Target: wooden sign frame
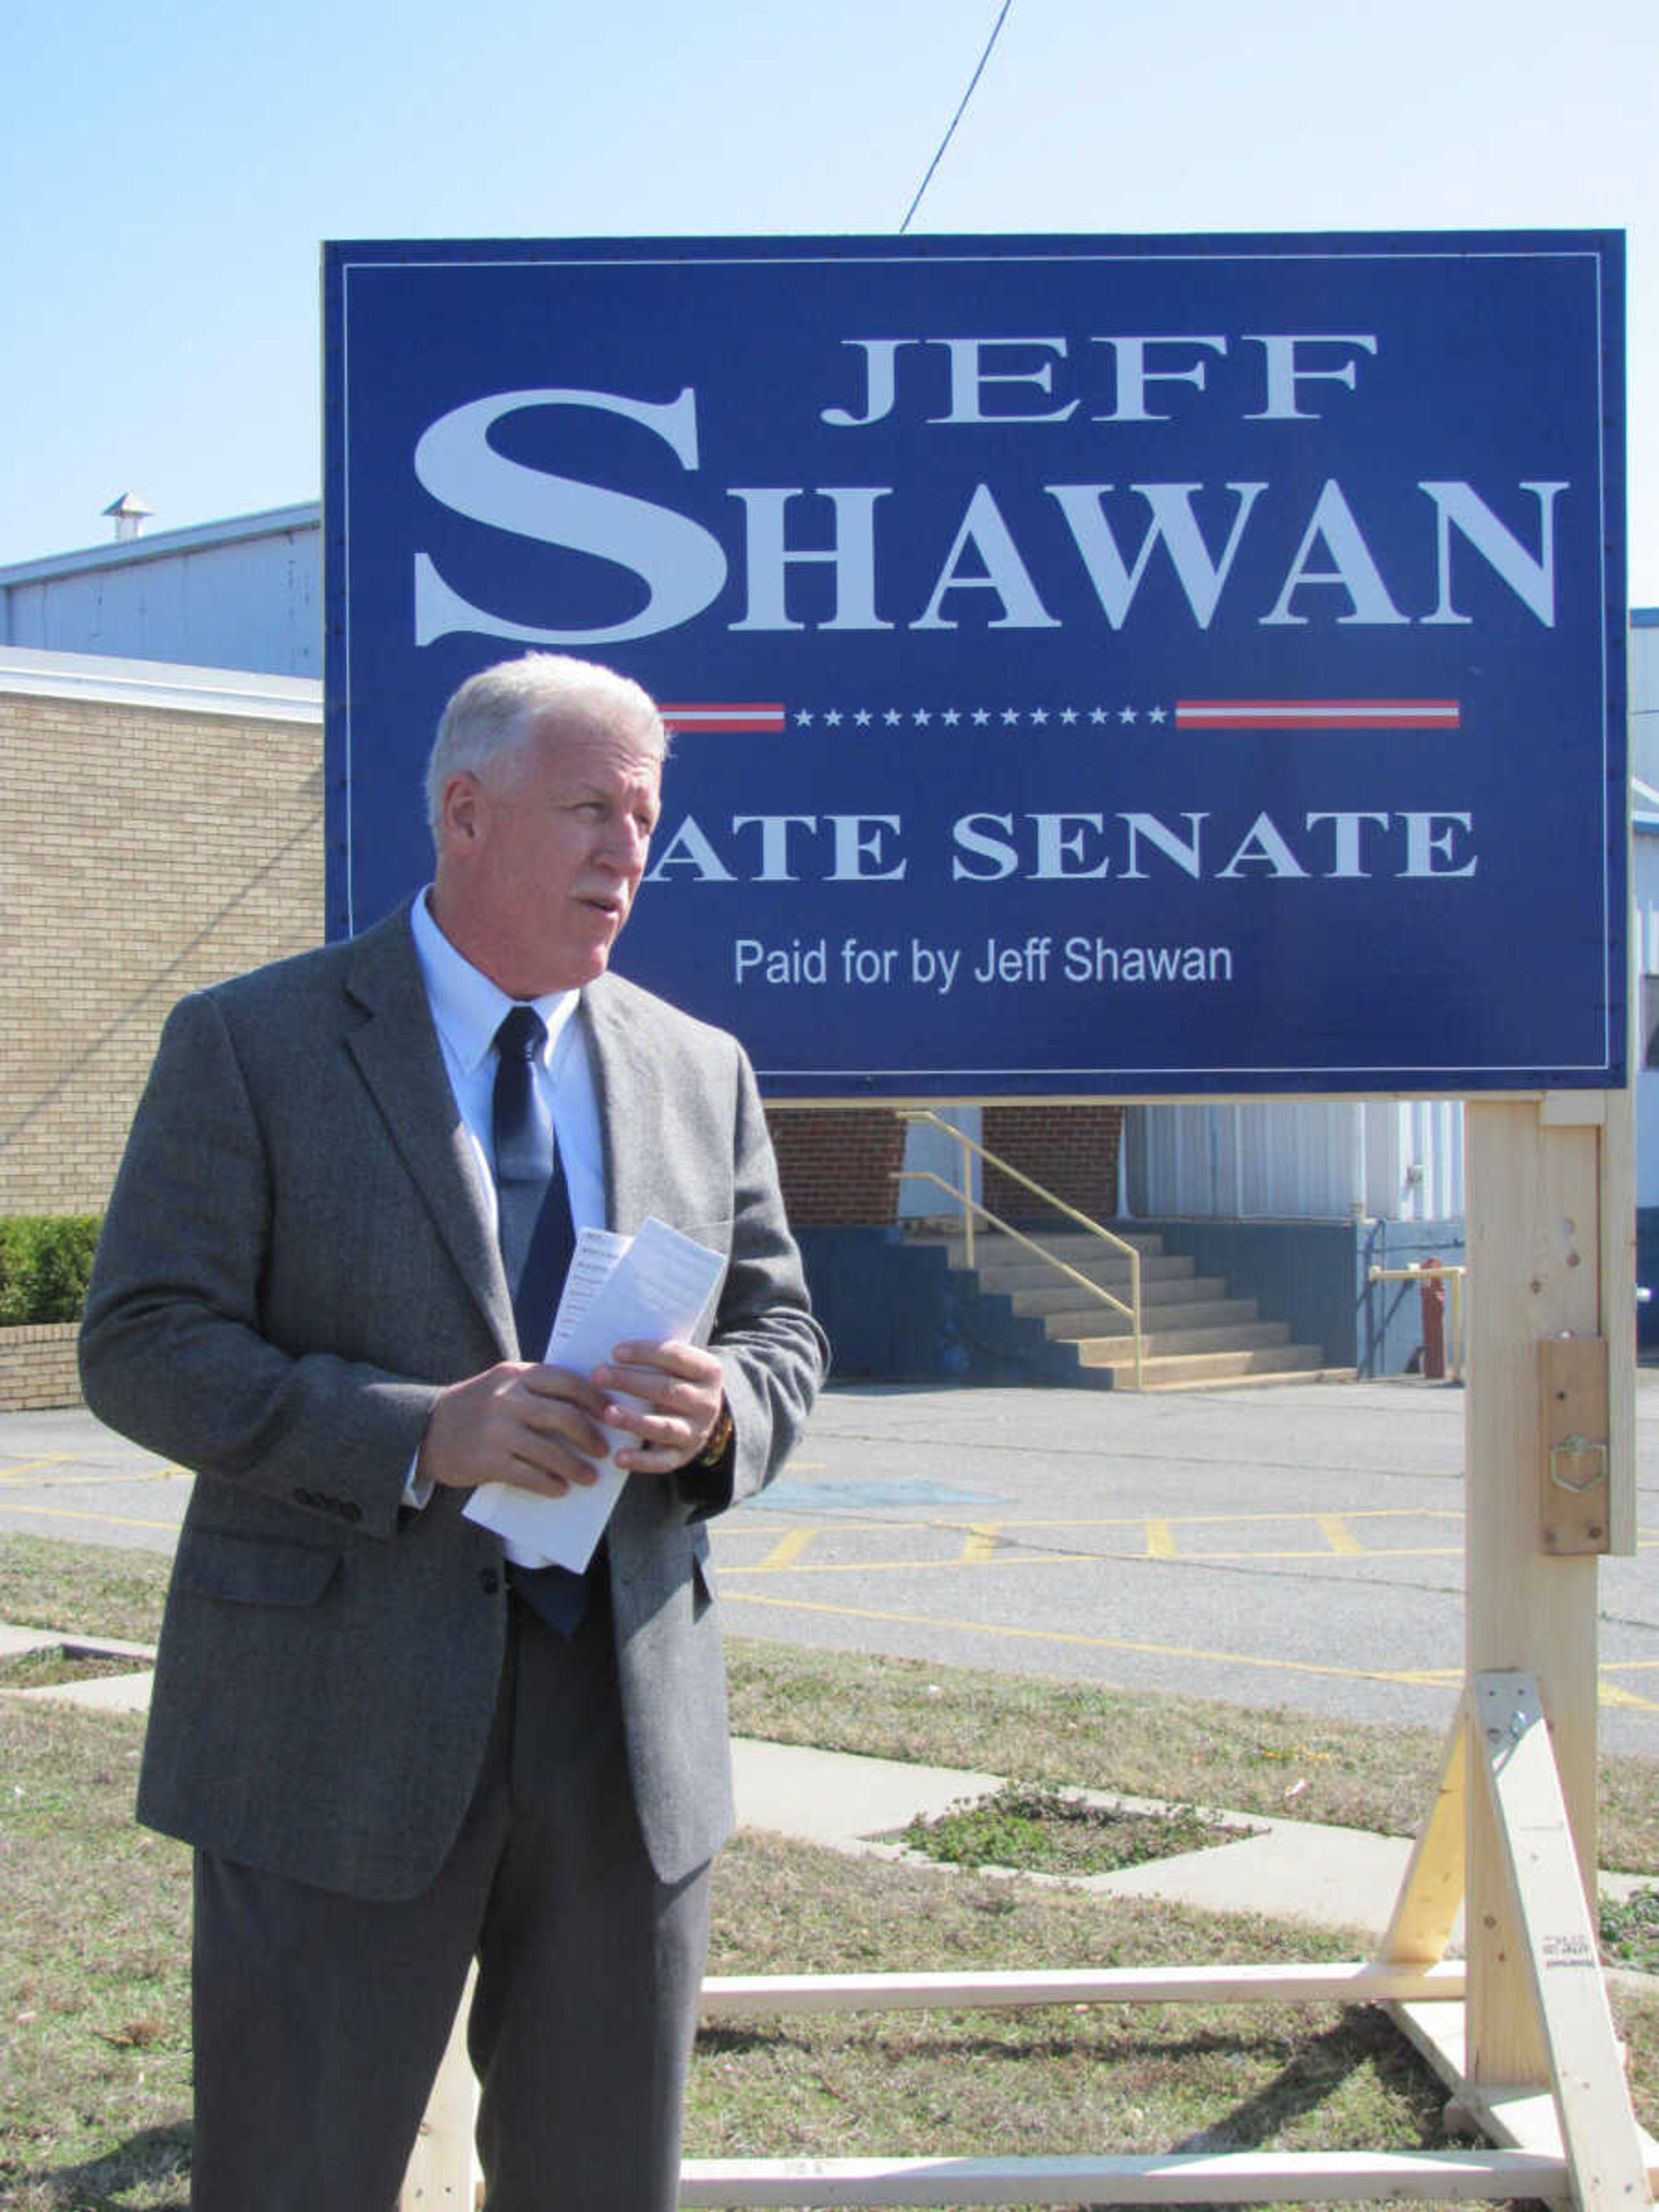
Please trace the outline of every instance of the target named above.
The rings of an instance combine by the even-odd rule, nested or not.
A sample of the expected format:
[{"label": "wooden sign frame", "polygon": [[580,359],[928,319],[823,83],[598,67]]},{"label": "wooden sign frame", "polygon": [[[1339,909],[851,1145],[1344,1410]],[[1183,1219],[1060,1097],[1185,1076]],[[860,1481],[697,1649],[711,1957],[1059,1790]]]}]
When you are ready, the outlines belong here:
[{"label": "wooden sign frame", "polygon": [[[1456,2110],[1489,2147],[1447,2152],[686,2160],[680,2204],[708,2208],[1325,2203],[1382,2198],[1569,2201],[1589,2212],[1641,2212],[1659,2182],[1659,2145],[1636,2124],[1606,1996],[1595,1933],[1596,1558],[1635,1550],[1633,1096],[1629,1089],[1468,1103],[1467,1136],[1471,1302],[1467,1409],[1467,1672],[1443,1773],[1376,1958],[1352,1965],[1142,1969],[1122,1972],[730,1978],[704,1983],[704,2014],[1095,2002],[1380,2002],[1449,2086]],[[399,2212],[473,2203],[472,2087],[461,2030],[465,1999],[399,2202]],[[1460,1905],[1465,1911],[1467,1964],[1444,1958]]]}]

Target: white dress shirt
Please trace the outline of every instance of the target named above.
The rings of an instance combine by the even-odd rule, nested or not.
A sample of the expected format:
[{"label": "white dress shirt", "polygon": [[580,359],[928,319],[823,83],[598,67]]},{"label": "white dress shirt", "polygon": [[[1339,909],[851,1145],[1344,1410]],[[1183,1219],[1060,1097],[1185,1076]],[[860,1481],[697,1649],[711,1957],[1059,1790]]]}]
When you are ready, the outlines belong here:
[{"label": "white dress shirt", "polygon": [[[493,1140],[493,1099],[496,1060],[494,1045],[496,1029],[515,1002],[459,952],[434,923],[424,889],[411,908],[411,927],[425,988],[454,1098],[477,1160],[495,1230],[497,1206]],[[547,1036],[533,1059],[533,1077],[551,1115],[575,1231],[606,1225],[606,1192],[599,1111],[584,1032],[575,1016],[579,994],[567,991],[530,1000],[546,1026]],[[418,1453],[405,1478],[404,1503],[422,1509],[431,1498],[434,1483],[416,1474]],[[542,1564],[540,1558],[509,1543],[507,1556],[526,1566]],[[539,1357],[544,1347],[526,1347],[526,1357]]]},{"label": "white dress shirt", "polygon": [[445,937],[431,915],[424,890],[410,910],[413,935],[428,1000],[454,1097],[473,1148],[494,1218],[495,1191],[492,1121],[495,1060],[493,1042],[501,1020],[515,1003],[532,1003],[549,1032],[532,1064],[534,1080],[550,1110],[568,1188],[574,1230],[606,1226],[606,1190],[599,1106],[582,1026],[574,1018],[580,994],[573,989],[522,1002],[514,1000],[462,956]]}]

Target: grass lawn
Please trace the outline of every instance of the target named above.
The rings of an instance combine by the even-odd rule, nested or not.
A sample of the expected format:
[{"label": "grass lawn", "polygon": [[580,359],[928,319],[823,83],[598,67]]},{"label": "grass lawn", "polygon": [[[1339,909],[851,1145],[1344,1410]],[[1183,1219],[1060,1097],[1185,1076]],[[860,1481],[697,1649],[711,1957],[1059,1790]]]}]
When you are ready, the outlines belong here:
[{"label": "grass lawn", "polygon": [[[1440,2143],[1442,2091],[1381,2014],[1368,2008],[1177,2006],[732,2020],[704,2031],[694,2069],[687,2149],[691,2156],[1156,2150],[1173,2148],[1414,2148]],[[187,1853],[133,1826],[130,1803],[142,1732],[138,1721],[0,1697],[0,2203],[19,2212],[160,2212],[185,2204],[188,2155]],[[1296,1810],[1405,1807],[1394,1767],[1405,1731],[1326,1730],[1304,1720],[860,1660],[744,1644],[733,1653],[740,1726],[751,1733],[1028,1774],[1042,1766],[1052,1781],[1280,1811],[1293,1780],[1310,1778]],[[744,1835],[722,1859],[716,1879],[714,1971],[722,1973],[1290,1960],[1355,1956],[1356,1945],[1261,1918],[1227,1918],[1015,1877],[854,1859],[770,1838]],[[164,1561],[14,1538],[0,1542],[0,1618],[143,1640],[153,1635]],[[1659,1993],[1614,1991],[1639,2117],[1659,2131]],[[1613,1794],[1632,1850],[1646,1832],[1637,1774]],[[1206,1719],[1232,1741],[1207,1759]]]},{"label": "grass lawn", "polygon": [[[1024,1782],[1092,1789],[1409,1835],[1416,1833],[1437,1789],[1445,1743],[1437,1729],[1324,1720],[1289,1709],[1243,1707],[1188,1698],[1126,1693],[1099,1686],[732,1638],[727,1647],[735,1734],[1000,1774]],[[164,1557],[15,1535],[0,1539],[0,1620],[152,1643],[158,1632],[169,1563]],[[1659,1759],[1605,1753],[1600,1772],[1600,1860],[1610,1869],[1659,1878]]]}]

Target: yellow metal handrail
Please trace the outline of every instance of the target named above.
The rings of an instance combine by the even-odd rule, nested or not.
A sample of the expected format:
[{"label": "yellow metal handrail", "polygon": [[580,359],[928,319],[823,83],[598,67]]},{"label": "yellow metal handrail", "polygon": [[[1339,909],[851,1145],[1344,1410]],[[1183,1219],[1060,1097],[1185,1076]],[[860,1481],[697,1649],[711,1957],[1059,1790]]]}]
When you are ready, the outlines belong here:
[{"label": "yellow metal handrail", "polygon": [[[1057,1196],[929,1109],[901,1109],[901,1120],[928,1124],[951,1137],[963,1151],[961,1188],[931,1170],[900,1170],[895,1178],[928,1181],[957,1200],[962,1211],[965,1265],[974,1267],[974,1221],[976,1215],[1032,1252],[1050,1268],[1129,1320],[1133,1356],[1133,1389],[1142,1389],[1143,1329],[1140,1272],[1141,1256],[1139,1249]],[[1126,1303],[996,1215],[971,1194],[969,1153],[972,1153],[1128,1260],[1130,1302]]]}]

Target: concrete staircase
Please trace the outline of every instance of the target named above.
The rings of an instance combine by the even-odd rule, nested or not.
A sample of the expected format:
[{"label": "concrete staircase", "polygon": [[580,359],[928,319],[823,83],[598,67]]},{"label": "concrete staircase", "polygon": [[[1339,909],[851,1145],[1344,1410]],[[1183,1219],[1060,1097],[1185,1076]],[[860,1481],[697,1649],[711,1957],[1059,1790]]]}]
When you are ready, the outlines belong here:
[{"label": "concrete staircase", "polygon": [[[1161,1235],[1133,1233],[1123,1237],[1140,1252],[1143,1332],[1141,1385],[1146,1389],[1231,1387],[1283,1381],[1352,1380],[1354,1370],[1328,1367],[1322,1346],[1292,1343],[1290,1323],[1261,1318],[1255,1300],[1232,1297],[1226,1278],[1198,1275],[1193,1259],[1165,1252]],[[1133,1348],[1129,1321],[1007,1236],[981,1230],[975,1237],[975,1273],[981,1295],[1007,1298],[1015,1315],[1038,1320],[1049,1342],[1071,1345],[1083,1370],[1109,1370],[1113,1388],[1134,1388]],[[1037,1235],[1033,1240],[1082,1275],[1128,1301],[1129,1260],[1085,1231]],[[944,1244],[952,1268],[966,1266],[960,1233],[936,1233],[921,1241]]]}]

